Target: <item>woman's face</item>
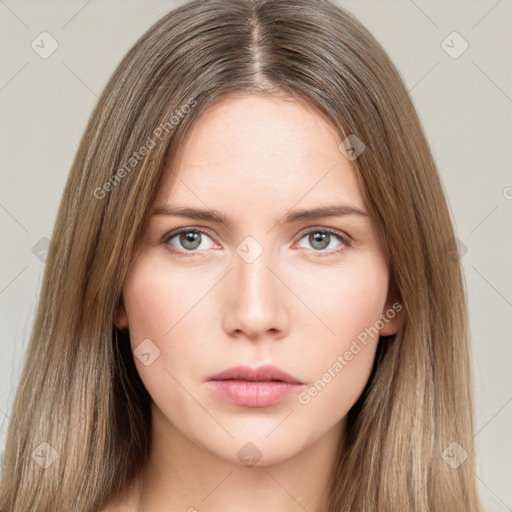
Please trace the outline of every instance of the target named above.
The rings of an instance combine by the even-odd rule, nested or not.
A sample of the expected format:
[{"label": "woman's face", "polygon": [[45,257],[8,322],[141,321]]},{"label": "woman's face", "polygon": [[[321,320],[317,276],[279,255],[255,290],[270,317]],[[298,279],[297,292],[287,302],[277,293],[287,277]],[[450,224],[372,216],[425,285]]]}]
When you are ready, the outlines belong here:
[{"label": "woman's face", "polygon": [[[123,288],[124,307],[119,310],[117,326],[129,330],[136,368],[152,399],[153,430],[171,438],[176,436],[226,460],[240,464],[271,464],[288,459],[325,439],[338,439],[343,430],[345,418],[369,379],[379,336],[396,333],[398,317],[388,297],[388,272],[383,249],[366,209],[351,161],[338,148],[342,141],[334,127],[307,105],[266,96],[247,96],[221,100],[202,115],[188,137],[172,189],[166,182],[158,192],[144,238]],[[274,366],[290,375],[267,372],[248,374],[237,372],[211,380],[214,375],[239,365],[254,369],[266,364]],[[313,212],[332,207],[330,212]]]}]

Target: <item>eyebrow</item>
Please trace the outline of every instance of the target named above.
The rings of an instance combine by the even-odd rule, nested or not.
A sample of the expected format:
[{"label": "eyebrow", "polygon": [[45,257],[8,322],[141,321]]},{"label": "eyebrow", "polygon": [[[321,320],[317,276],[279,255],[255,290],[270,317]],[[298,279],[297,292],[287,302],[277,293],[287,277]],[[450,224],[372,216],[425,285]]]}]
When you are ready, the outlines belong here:
[{"label": "eyebrow", "polygon": [[[284,216],[284,223],[291,223],[330,217],[339,217],[351,215],[369,217],[367,213],[355,207],[346,205],[328,205],[317,208],[294,210]],[[216,223],[222,223],[232,230],[233,222],[229,218],[219,211],[211,209],[204,209],[180,206],[167,205],[163,205],[156,208],[151,215],[163,215],[185,217],[191,219],[205,221],[210,221]]]}]

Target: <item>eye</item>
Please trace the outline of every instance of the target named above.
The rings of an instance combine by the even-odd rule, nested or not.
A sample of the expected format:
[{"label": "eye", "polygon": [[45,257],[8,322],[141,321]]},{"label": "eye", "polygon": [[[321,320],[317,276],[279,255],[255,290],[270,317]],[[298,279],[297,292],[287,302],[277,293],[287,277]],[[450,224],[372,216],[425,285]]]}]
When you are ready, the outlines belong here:
[{"label": "eye", "polygon": [[207,238],[211,239],[204,230],[196,228],[183,228],[181,229],[170,233],[164,236],[163,243],[168,247],[171,252],[176,253],[180,255],[187,256],[186,252],[192,253],[191,255],[199,251],[197,249],[207,250],[213,246],[204,246],[204,239]]},{"label": "eye", "polygon": [[[347,247],[351,247],[351,242],[350,237],[334,230],[322,228],[316,228],[303,233],[303,234],[300,240],[307,238],[307,242],[313,247],[314,252],[320,253],[322,256],[336,254],[343,251]],[[338,241],[338,245],[336,245],[336,240]]]},{"label": "eye", "polygon": [[[210,249],[216,244],[204,245],[205,238],[212,241],[211,237],[203,230],[198,228],[183,228],[165,235],[162,240],[169,250],[179,256],[192,256],[202,250]],[[303,233],[300,240],[306,239],[317,255],[328,256],[341,252],[347,247],[351,247],[351,240],[349,236],[335,230],[322,228],[315,228]],[[339,242],[336,247],[336,240]]]}]

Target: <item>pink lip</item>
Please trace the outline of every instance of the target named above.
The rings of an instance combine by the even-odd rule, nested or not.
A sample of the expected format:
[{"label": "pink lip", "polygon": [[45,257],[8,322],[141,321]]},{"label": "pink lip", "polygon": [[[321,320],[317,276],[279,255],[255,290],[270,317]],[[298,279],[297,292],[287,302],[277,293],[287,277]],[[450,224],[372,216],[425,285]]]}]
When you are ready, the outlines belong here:
[{"label": "pink lip", "polygon": [[240,365],[210,376],[207,380],[213,389],[224,398],[233,403],[248,407],[264,407],[274,405],[295,392],[304,383],[288,373],[272,365],[265,365],[254,369],[248,366]]}]

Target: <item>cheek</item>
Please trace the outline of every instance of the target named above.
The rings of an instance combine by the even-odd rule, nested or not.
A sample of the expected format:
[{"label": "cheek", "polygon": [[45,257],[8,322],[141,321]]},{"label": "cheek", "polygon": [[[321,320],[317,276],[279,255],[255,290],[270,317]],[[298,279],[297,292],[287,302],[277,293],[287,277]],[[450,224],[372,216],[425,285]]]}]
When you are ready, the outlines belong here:
[{"label": "cheek", "polygon": [[[177,283],[176,279],[172,279],[155,260],[148,255],[142,254],[132,267],[123,288],[123,297],[128,320],[128,327],[135,365],[138,373],[146,389],[155,403],[167,403],[169,407],[179,407],[179,393],[173,392],[177,385],[173,377],[174,371],[169,362],[176,359],[176,354],[170,353],[169,346],[164,342],[176,331],[172,328],[184,313],[183,307],[178,298],[180,294],[170,292],[176,288]],[[187,354],[180,354],[179,358],[182,362]]]},{"label": "cheek", "polygon": [[171,335],[180,320],[200,297],[198,287],[191,286],[189,274],[181,269],[172,269],[156,250],[154,255],[149,250],[139,255],[138,259],[131,269],[123,289],[126,309],[128,317],[130,336],[134,345],[146,338],[153,338],[161,343]]},{"label": "cheek", "polygon": [[303,281],[300,288],[310,307],[323,322],[328,331],[324,338],[327,346],[340,350],[348,343],[367,328],[374,325],[384,311],[388,290],[388,276],[385,261],[370,254],[365,258],[355,259],[354,264],[347,263],[335,273],[331,270],[309,281]]},{"label": "cheek", "polygon": [[[195,368],[204,357],[204,347],[197,339],[208,339],[207,335],[200,335],[209,328],[204,323],[204,305],[209,302],[203,298],[213,284],[205,279],[202,286],[193,286],[191,282],[200,282],[191,278],[190,273],[178,267],[174,269],[156,254],[143,253],[132,267],[123,289],[124,302],[128,318],[131,348],[134,352],[134,360],[139,374],[145,386],[154,398],[164,389],[179,389],[179,384],[171,377],[175,377],[182,383],[191,379],[190,368]],[[145,353],[151,353],[150,364],[146,365],[144,359],[138,356],[143,346]]]},{"label": "cheek", "polygon": [[308,356],[309,380],[304,391],[298,395],[298,402],[305,408],[304,412],[312,417],[318,415],[329,416],[332,423],[344,416],[358,399],[366,384],[370,375],[379,338],[378,330],[375,324],[384,310],[388,288],[387,269],[384,262],[380,260],[374,261],[365,265],[353,266],[337,273],[335,277],[318,282],[308,287],[311,307],[329,328],[325,330],[320,350],[305,346]]},{"label": "cheek", "polygon": [[172,295],[167,295],[164,290],[162,283],[158,278],[157,273],[139,272],[134,272],[131,277],[127,282],[124,290],[125,304],[129,322],[129,331],[132,344],[136,345],[146,338],[159,338],[161,334],[171,327],[170,323],[171,319],[168,317],[169,305]]},{"label": "cheek", "polygon": [[[300,408],[302,417],[314,424],[314,429],[318,432],[335,425],[348,413],[361,395],[369,379],[375,355],[376,343],[365,345],[353,346],[349,350],[333,355],[314,381],[310,382],[297,396],[298,406]],[[322,422],[318,422],[318,418],[322,418]]]},{"label": "cheek", "polygon": [[376,290],[367,289],[344,293],[338,292],[342,297],[347,299],[347,303],[334,309],[324,318],[336,335],[326,335],[321,346],[314,350],[308,349],[307,354],[308,380],[303,391],[296,396],[304,415],[308,418],[322,418],[323,427],[318,425],[318,430],[328,425],[332,426],[347,414],[360,396],[369,379],[374,362],[379,336],[375,328],[375,323],[381,311],[382,302],[372,293]]}]

